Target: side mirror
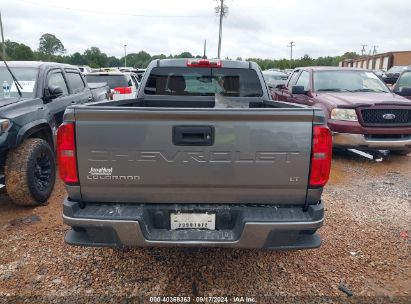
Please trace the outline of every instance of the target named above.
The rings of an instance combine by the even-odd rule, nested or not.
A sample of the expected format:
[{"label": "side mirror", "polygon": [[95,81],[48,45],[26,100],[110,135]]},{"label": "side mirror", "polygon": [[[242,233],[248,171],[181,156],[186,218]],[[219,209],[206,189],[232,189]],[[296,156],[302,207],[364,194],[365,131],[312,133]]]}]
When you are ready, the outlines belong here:
[{"label": "side mirror", "polygon": [[304,86],[292,86],[291,93],[294,94],[305,94],[306,92]]},{"label": "side mirror", "polygon": [[411,87],[401,87],[400,89],[395,92],[397,94],[401,96],[411,96]]},{"label": "side mirror", "polygon": [[61,87],[53,85],[49,85],[48,90],[49,95],[49,99],[55,99],[63,95],[63,91]]}]

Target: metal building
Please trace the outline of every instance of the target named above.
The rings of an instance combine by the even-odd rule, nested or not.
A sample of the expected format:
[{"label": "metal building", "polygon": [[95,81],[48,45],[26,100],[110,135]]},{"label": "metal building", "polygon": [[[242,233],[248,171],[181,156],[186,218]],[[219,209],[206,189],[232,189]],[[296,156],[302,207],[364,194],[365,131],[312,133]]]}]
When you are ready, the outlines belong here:
[{"label": "metal building", "polygon": [[380,69],[387,70],[391,67],[395,65],[411,65],[411,51],[399,51],[397,52],[390,52],[373,55],[367,56],[363,56],[359,58],[355,59],[347,59],[339,63],[339,66],[344,67],[349,67],[369,69]]}]

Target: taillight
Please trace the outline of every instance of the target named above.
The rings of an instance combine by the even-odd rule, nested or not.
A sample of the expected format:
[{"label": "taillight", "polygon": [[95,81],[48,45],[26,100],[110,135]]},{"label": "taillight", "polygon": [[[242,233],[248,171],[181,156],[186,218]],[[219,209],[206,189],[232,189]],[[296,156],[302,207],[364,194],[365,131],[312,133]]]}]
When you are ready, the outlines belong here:
[{"label": "taillight", "polygon": [[116,87],[118,88],[114,88],[114,92],[117,94],[131,94],[132,92],[132,88],[130,87]]},{"label": "taillight", "polygon": [[332,154],[332,138],[331,133],[328,127],[324,126],[314,126],[313,131],[313,143],[311,159],[311,163],[310,184],[311,187],[322,187],[328,182],[330,173]]},{"label": "taillight", "polygon": [[190,67],[215,67],[219,68],[223,65],[222,64],[221,60],[216,60],[198,59],[190,59],[188,60],[187,61],[187,66]]},{"label": "taillight", "polygon": [[71,184],[75,184],[79,182],[78,178],[77,163],[76,155],[75,134],[75,127],[73,123],[64,123],[58,128],[57,139],[57,156],[59,171],[60,178],[66,183]]}]

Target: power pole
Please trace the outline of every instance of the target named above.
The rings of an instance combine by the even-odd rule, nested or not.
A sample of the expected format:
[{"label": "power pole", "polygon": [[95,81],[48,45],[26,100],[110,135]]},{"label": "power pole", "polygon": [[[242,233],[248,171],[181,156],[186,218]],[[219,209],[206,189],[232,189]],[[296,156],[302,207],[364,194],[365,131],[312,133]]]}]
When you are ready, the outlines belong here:
[{"label": "power pole", "polygon": [[365,47],[369,46],[367,45],[360,45],[362,46],[361,55],[361,56],[365,56],[364,55],[366,51]]},{"label": "power pole", "polygon": [[206,52],[206,40],[204,40],[204,48],[203,55],[202,59],[207,59]]},{"label": "power pole", "polygon": [[293,47],[295,46],[295,42],[291,41],[289,45],[286,46],[289,47],[290,47],[290,69],[292,68],[293,52]]},{"label": "power pole", "polygon": [[124,47],[124,51],[125,57],[124,56],[125,60],[124,67],[126,68],[127,67],[126,60],[127,53],[126,50],[127,45],[125,43]]},{"label": "power pole", "polygon": [[375,55],[377,54],[377,51],[378,45],[373,45],[373,50],[372,54]]},{"label": "power pole", "polygon": [[6,47],[4,39],[3,28],[1,13],[1,10],[0,12],[0,27],[1,31],[2,45],[2,54],[3,60],[6,60]]},{"label": "power pole", "polygon": [[226,17],[228,13],[228,8],[224,3],[225,0],[217,0],[215,1],[220,1],[220,5],[215,8],[215,11],[218,16],[219,14],[219,32],[218,51],[218,59],[220,59],[221,55],[222,29],[223,17]]}]

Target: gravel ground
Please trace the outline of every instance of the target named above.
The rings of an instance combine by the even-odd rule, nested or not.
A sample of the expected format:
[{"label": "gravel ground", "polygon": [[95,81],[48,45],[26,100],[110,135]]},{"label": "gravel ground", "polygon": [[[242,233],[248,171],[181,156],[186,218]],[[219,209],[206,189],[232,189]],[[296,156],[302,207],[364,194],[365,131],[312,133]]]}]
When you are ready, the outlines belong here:
[{"label": "gravel ground", "polygon": [[[35,208],[15,207],[4,194],[0,194],[0,302],[24,302],[24,298],[17,299],[13,296],[39,296],[38,301],[106,302],[110,299],[116,303],[122,299],[113,297],[136,297],[135,301],[149,302],[149,296],[190,296],[193,303],[196,296],[229,296],[228,301],[234,302],[233,296],[249,296],[259,303],[271,303],[294,299],[295,303],[319,301],[319,296],[328,297],[328,303],[348,301],[374,303],[411,303],[411,257],[410,253],[411,213],[411,156],[391,156],[380,164],[347,154],[339,154],[334,156],[331,181],[326,188],[323,198],[326,204],[326,222],[320,233],[323,239],[322,247],[314,250],[279,252],[250,250],[214,249],[169,249],[164,248],[116,250],[118,249],[72,247],[64,244],[63,236],[68,227],[61,222],[61,205],[65,192],[63,185],[58,182],[48,205]],[[339,289],[341,283],[355,296],[349,297]]]}]

